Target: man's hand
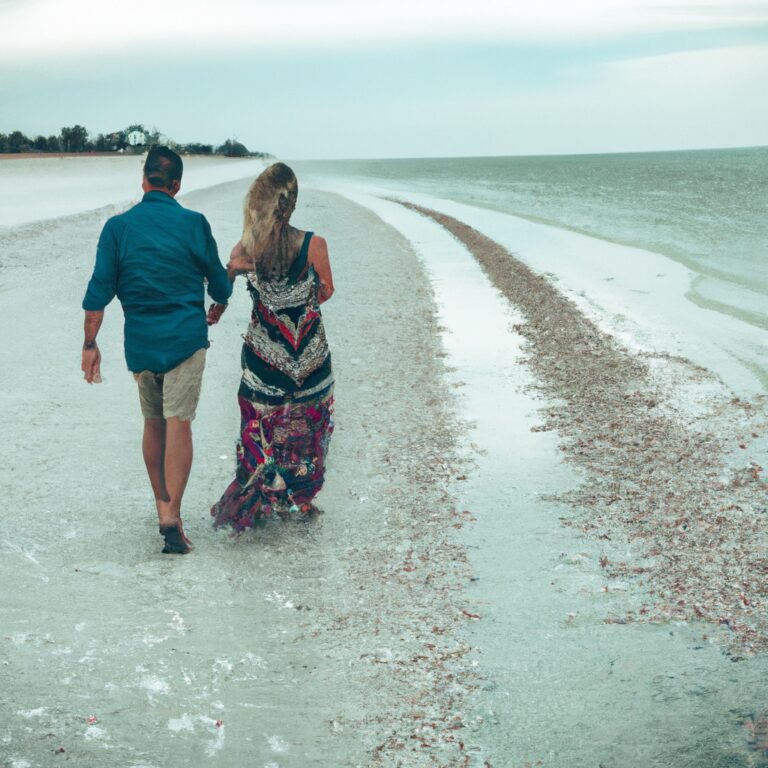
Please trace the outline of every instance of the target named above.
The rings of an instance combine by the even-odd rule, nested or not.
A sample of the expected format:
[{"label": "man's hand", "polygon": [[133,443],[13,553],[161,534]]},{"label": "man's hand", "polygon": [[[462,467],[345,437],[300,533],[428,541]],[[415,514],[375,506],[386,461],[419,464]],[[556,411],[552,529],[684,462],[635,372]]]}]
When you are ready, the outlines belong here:
[{"label": "man's hand", "polygon": [[88,345],[83,348],[82,353],[82,357],[81,370],[83,371],[85,380],[89,383],[101,383],[100,365],[101,361],[101,354],[97,344],[92,342],[93,346]]},{"label": "man's hand", "polygon": [[103,310],[86,310],[84,322],[84,341],[83,345],[81,369],[83,371],[85,380],[89,383],[101,383],[100,365],[101,361],[101,354],[95,340],[102,323],[104,314]]}]

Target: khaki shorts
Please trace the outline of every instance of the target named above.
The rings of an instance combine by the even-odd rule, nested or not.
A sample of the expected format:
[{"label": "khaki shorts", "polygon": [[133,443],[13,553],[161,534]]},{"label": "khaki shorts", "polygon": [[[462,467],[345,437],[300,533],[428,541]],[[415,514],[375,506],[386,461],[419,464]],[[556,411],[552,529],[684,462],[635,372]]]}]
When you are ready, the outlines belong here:
[{"label": "khaki shorts", "polygon": [[149,370],[133,374],[137,381],[142,413],[145,419],[162,419],[177,418],[181,420],[190,421],[194,419],[200,394],[205,360],[206,349],[200,349],[173,369],[165,373],[155,373]]}]

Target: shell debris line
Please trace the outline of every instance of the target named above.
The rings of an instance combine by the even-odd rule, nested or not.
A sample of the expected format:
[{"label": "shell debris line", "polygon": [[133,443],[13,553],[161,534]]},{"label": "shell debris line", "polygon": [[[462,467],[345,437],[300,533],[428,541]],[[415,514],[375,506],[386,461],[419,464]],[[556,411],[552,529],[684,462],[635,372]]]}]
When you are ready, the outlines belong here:
[{"label": "shell debris line", "polygon": [[407,202],[401,204],[440,223],[468,248],[496,287],[523,313],[525,321],[513,329],[525,339],[526,362],[534,372],[536,393],[547,401],[538,430],[555,430],[562,439],[560,447],[568,461],[580,469],[582,484],[551,499],[569,504],[574,515],[561,521],[606,546],[600,562],[608,591],[617,580],[640,583],[638,604],[623,615],[606,615],[606,623],[697,621],[711,625],[704,637],[716,640],[735,661],[768,650],[768,615],[766,605],[768,562],[768,490],[758,458],[768,445],[768,412],[763,394],[748,401],[733,395],[714,374],[680,357],[654,352],[632,353],[583,314],[574,303],[499,244],[452,217]]}]

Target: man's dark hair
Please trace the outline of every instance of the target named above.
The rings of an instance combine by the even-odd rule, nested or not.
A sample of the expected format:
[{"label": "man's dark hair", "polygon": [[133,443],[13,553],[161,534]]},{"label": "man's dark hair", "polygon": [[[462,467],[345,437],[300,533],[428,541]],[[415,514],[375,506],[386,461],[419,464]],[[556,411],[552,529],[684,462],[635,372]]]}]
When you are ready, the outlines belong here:
[{"label": "man's dark hair", "polygon": [[154,146],[149,150],[144,166],[144,175],[152,186],[161,188],[170,189],[173,181],[181,181],[183,170],[182,158],[175,152],[164,146]]}]

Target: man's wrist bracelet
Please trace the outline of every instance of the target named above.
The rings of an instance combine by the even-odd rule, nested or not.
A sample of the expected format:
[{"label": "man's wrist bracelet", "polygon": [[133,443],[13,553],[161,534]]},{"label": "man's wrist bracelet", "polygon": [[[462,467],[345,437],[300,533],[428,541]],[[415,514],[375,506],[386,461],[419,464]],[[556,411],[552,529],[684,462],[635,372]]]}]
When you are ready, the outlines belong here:
[{"label": "man's wrist bracelet", "polygon": [[83,347],[84,350],[90,350],[96,348],[97,345],[96,340],[94,340],[90,342],[84,342]]}]

